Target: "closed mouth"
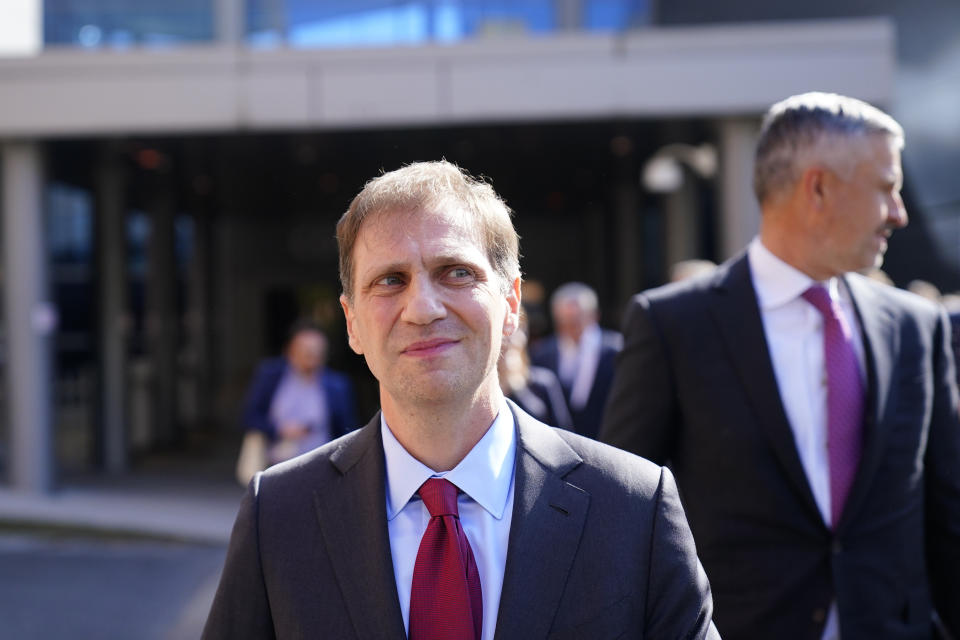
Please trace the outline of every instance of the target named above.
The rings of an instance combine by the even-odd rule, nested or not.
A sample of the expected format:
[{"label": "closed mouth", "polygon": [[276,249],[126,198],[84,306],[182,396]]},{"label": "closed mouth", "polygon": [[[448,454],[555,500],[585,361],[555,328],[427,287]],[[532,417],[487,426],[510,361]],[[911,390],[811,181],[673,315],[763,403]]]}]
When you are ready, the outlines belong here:
[{"label": "closed mouth", "polygon": [[421,355],[432,355],[442,351],[456,344],[458,340],[446,338],[439,338],[429,340],[416,342],[409,345],[402,351],[403,354],[416,356]]}]

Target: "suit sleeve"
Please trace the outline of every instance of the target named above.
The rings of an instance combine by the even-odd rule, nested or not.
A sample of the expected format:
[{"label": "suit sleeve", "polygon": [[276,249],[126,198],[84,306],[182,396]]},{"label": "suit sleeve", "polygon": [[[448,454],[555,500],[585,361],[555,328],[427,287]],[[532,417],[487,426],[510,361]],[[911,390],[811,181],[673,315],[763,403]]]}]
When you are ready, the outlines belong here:
[{"label": "suit sleeve", "polygon": [[261,474],[258,473],[251,481],[241,505],[233,528],[222,575],[202,636],[203,640],[246,638],[270,639],[275,637],[271,614],[260,559],[258,527],[258,490]]},{"label": "suit sleeve", "polygon": [[664,344],[649,300],[641,293],[633,299],[625,315],[623,326],[624,346],[618,357],[612,388],[607,401],[600,438],[604,442],[639,455],[662,465],[668,462],[672,448],[677,411],[676,394]]},{"label": "suit sleeve", "polygon": [[657,492],[656,509],[650,554],[650,571],[648,577],[645,637],[720,640],[719,635],[712,621],[713,603],[708,579],[697,557],[694,541],[686,520],[673,476],[667,468],[662,468],[660,482]]},{"label": "suit sleeve", "polygon": [[934,399],[925,459],[926,471],[926,537],[930,583],[934,604],[943,622],[955,637],[960,637],[960,563],[960,418],[958,414],[958,397],[954,379],[954,364],[950,343],[950,326],[942,313],[933,339]]}]

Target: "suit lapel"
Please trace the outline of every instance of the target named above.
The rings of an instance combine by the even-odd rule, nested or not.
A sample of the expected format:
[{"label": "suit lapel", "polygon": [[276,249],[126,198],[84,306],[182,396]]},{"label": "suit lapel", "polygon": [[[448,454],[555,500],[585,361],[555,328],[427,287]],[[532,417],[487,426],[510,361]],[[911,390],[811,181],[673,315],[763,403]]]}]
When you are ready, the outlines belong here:
[{"label": "suit lapel", "polygon": [[865,405],[863,451],[858,469],[837,528],[842,530],[862,501],[879,466],[887,434],[886,423],[883,418],[889,405],[895,356],[899,348],[898,334],[895,321],[884,303],[860,276],[848,275],[842,279],[850,294],[862,334],[867,378]]},{"label": "suit lapel", "polygon": [[342,474],[337,483],[313,494],[319,523],[330,560],[350,616],[359,639],[406,638],[397,594],[386,520],[385,467],[378,414],[366,427],[331,456],[331,461]]},{"label": "suit lapel", "polygon": [[802,502],[817,519],[821,517],[801,463],[791,428],[779,392],[746,254],[742,254],[718,268],[711,291],[716,300],[709,307],[723,337],[728,353],[756,416],[759,429],[768,440],[782,469],[793,485]]},{"label": "suit lapel", "polygon": [[581,462],[581,458],[558,436],[510,403],[517,422],[517,459],[516,463],[514,505],[499,613],[495,638],[501,640],[508,638],[539,638],[546,637],[559,606],[586,519],[590,498],[584,491],[564,481],[563,477]]}]

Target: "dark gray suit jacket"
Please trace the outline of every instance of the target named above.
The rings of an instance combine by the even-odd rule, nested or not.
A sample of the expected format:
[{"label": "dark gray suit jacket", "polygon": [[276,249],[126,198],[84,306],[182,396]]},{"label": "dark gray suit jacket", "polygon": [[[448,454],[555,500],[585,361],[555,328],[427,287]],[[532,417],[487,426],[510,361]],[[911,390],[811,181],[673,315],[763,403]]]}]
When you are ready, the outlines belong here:
[{"label": "dark gray suit jacket", "polygon": [[[624,452],[538,422],[511,404],[518,425],[514,507],[496,635],[497,639],[582,638],[719,638],[711,622],[712,604],[708,582],[699,563],[670,472]],[[366,427],[254,477],[240,509],[229,546],[226,563],[203,638],[262,638],[403,639],[405,635],[392,566],[386,518],[384,457],[378,415]]]},{"label": "dark gray suit jacket", "polygon": [[746,256],[741,254],[706,277],[635,296],[625,319],[625,339],[601,439],[662,464],[671,461],[698,549],[714,591],[717,626],[727,640],[763,638],[819,640],[828,606],[836,598],[843,640],[929,638],[932,603],[956,636],[960,631],[960,428],[945,314],[934,305],[918,297],[852,274],[845,277],[861,325],[868,373],[864,452],[846,507],[835,532],[825,526],[806,479],[777,386]]}]

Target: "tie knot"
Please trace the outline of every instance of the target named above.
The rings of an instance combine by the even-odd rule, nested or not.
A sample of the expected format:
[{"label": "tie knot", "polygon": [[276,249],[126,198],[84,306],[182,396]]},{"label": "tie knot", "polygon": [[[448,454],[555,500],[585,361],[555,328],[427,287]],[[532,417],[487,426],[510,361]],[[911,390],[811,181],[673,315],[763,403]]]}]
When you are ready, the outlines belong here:
[{"label": "tie knot", "polygon": [[833,302],[828,292],[824,286],[818,284],[810,287],[802,293],[802,297],[808,302],[818,309],[823,316],[831,317],[836,315]]},{"label": "tie knot", "polygon": [[419,488],[418,493],[432,517],[448,515],[459,517],[457,502],[458,488],[447,480],[439,478],[430,478]]}]

